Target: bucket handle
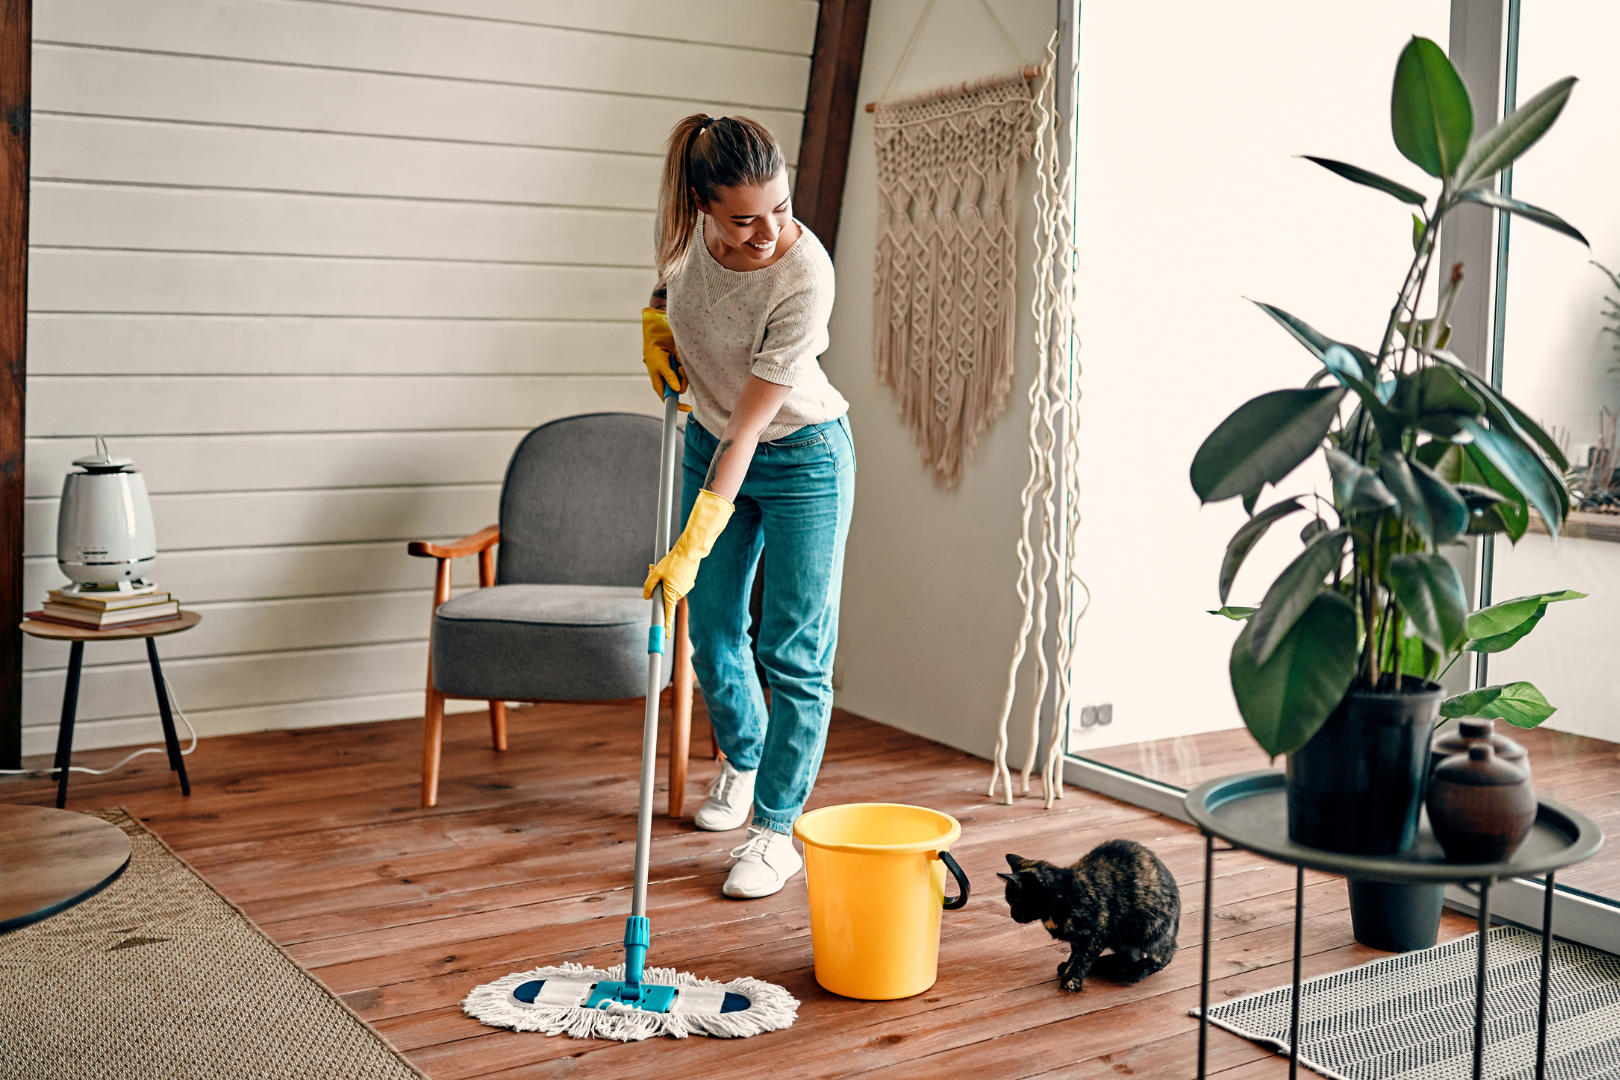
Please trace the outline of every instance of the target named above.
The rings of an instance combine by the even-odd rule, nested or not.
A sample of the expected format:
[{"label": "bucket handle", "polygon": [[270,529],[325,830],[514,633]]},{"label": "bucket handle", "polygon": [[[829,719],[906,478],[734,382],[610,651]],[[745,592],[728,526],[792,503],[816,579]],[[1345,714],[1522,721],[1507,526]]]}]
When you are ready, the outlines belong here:
[{"label": "bucket handle", "polygon": [[960,866],[948,851],[939,851],[938,858],[943,862],[957,882],[959,889],[959,896],[943,898],[943,910],[955,910],[963,908],[969,899],[970,889],[969,880]]}]

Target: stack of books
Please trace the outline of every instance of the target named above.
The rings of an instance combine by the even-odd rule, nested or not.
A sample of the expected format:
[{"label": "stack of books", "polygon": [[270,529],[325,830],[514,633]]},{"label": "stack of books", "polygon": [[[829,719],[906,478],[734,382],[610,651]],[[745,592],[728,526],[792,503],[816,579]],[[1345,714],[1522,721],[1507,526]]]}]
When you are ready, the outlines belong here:
[{"label": "stack of books", "polygon": [[27,613],[30,619],[90,629],[113,629],[171,620],[179,618],[179,605],[168,592],[149,586],[132,592],[109,589],[100,592],[50,590],[41,610]]}]

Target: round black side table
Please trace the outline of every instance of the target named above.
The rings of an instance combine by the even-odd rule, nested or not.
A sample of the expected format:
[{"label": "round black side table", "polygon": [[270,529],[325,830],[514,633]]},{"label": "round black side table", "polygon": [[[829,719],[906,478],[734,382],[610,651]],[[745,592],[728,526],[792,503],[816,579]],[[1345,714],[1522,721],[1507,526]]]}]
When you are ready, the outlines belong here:
[{"label": "round black side table", "polygon": [[1296,884],[1292,998],[1289,1041],[1290,1079],[1298,1075],[1304,871],[1309,869],[1341,876],[1402,884],[1477,883],[1479,899],[1473,1078],[1483,1080],[1486,974],[1491,886],[1499,879],[1537,875],[1545,876],[1536,1079],[1544,1080],[1545,1068],[1555,871],[1590,857],[1602,846],[1603,833],[1589,818],[1550,800],[1541,800],[1533,831],[1508,862],[1468,865],[1448,862],[1425,819],[1413,850],[1395,856],[1364,856],[1335,853],[1294,843],[1288,836],[1285,774],[1280,770],[1260,770],[1205,782],[1186,794],[1184,806],[1206,840],[1198,1068],[1199,1079],[1206,1077],[1214,839],[1296,867]]},{"label": "round black side table", "polygon": [[38,638],[71,642],[68,672],[65,686],[58,741],[53,770],[58,773],[57,808],[65,807],[79,684],[85,643],[93,641],[144,639],[157,698],[170,768],[178,773],[183,795],[190,796],[189,781],[175,728],[154,638],[188,630],[200,623],[202,616],[197,612],[181,611],[172,619],[126,627],[115,627],[103,630],[76,627],[26,618],[19,627],[26,633]]}]

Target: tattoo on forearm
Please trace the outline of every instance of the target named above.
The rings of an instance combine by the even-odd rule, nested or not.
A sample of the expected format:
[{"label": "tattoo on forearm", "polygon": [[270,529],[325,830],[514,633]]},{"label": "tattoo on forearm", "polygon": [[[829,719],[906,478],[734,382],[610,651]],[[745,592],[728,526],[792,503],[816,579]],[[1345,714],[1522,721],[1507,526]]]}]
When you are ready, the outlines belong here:
[{"label": "tattoo on forearm", "polygon": [[667,288],[660,287],[654,290],[651,295],[657,299],[667,299]]},{"label": "tattoo on forearm", "polygon": [[719,445],[713,457],[703,487],[712,491],[722,458],[734,442],[730,439],[724,439]]}]

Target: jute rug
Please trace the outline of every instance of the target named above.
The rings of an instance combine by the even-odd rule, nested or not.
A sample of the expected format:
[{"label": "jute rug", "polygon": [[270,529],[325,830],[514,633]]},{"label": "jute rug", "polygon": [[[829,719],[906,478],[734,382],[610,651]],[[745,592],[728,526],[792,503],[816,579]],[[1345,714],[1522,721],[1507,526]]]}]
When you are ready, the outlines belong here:
[{"label": "jute rug", "polygon": [[130,837],[133,851],[128,869],[105,890],[70,910],[0,937],[0,1078],[65,1080],[234,1080],[284,1078],[288,1080],[417,1080],[423,1075],[130,815],[119,807],[94,814],[121,827]]},{"label": "jute rug", "polygon": [[[1396,955],[1302,983],[1300,1064],[1339,1080],[1462,1080],[1472,1075],[1477,933],[1425,950]],[[1595,1080],[1620,1076],[1620,958],[1585,946],[1554,941],[1550,997],[1547,1076],[1553,1080]],[[1540,936],[1512,926],[1490,930],[1486,1006],[1486,1077],[1527,1080],[1534,1076],[1540,977]],[[1286,985],[1210,1007],[1210,1022],[1258,1043],[1288,1052],[1291,987]]]}]

